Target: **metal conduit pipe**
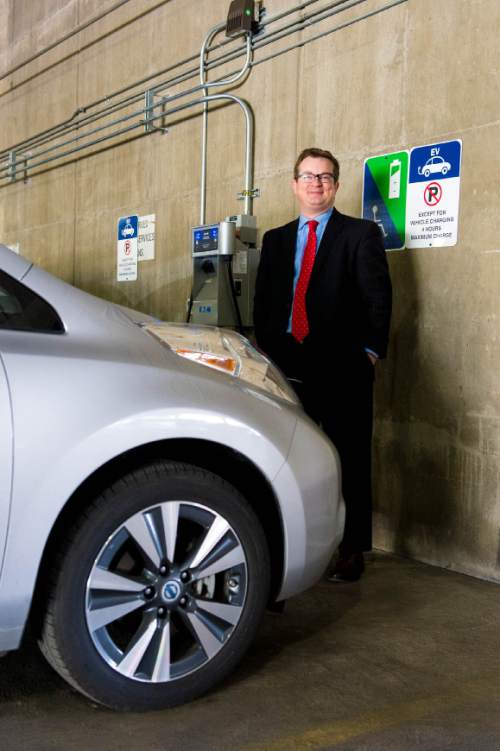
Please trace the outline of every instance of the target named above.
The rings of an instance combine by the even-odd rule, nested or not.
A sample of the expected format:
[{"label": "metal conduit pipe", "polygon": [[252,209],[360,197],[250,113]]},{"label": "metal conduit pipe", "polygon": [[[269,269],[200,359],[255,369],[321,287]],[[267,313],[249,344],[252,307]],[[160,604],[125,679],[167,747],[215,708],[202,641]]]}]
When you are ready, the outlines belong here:
[{"label": "metal conduit pipe", "polygon": [[[92,141],[74,149],[56,155],[48,159],[39,161],[33,161],[31,157],[29,165],[30,171],[34,168],[62,158],[70,155],[75,152],[83,150],[107,140],[118,137],[127,133],[141,126],[141,122],[133,125]],[[365,18],[361,17],[333,29],[327,31],[310,39],[302,41],[276,53],[254,64],[259,64],[284,53],[292,49],[300,47],[310,42],[327,35],[338,29],[351,25]],[[28,168],[26,163],[26,159],[21,156],[20,162],[15,167],[22,176],[21,178],[16,177],[16,173],[12,176],[12,165],[8,165],[1,171],[6,173],[3,179],[8,178],[12,181],[26,178]],[[407,1],[408,0],[396,0],[396,2],[391,3],[366,15],[368,17],[389,8]],[[124,118],[120,118],[120,123],[129,120],[138,114],[144,113],[146,109],[141,109]],[[108,124],[82,136],[87,137],[112,125]],[[150,120],[155,120],[164,117],[164,113],[155,117],[148,116]],[[171,113],[184,109],[184,107],[172,109]],[[58,144],[56,148],[60,148],[62,144]],[[40,171],[34,174],[40,174]]]},{"label": "metal conduit pipe", "polygon": [[366,3],[366,0],[336,0],[327,7],[314,11],[304,18],[287,24],[274,31],[271,39],[267,37],[257,43],[256,48],[259,49],[292,34],[303,30],[310,26],[320,22],[362,3]]},{"label": "metal conduit pipe", "polygon": [[[207,138],[208,122],[208,101],[203,104],[202,121],[201,160],[200,197],[200,225],[205,225],[206,209],[206,183],[207,161],[207,146],[208,142]],[[206,51],[216,34],[223,30],[224,25],[221,23],[211,29],[206,36],[201,49],[200,56],[200,82],[202,87],[206,79],[205,65],[206,65],[205,59]],[[204,95],[208,96],[208,88],[204,86],[203,91]]]},{"label": "metal conduit pipe", "polygon": [[[31,138],[16,144],[9,148],[0,151],[0,158],[5,157],[13,150],[28,150],[49,142],[57,137],[82,128],[144,99],[144,90],[132,97],[114,104],[97,113],[85,117],[78,120],[66,121]],[[195,71],[189,74],[178,81],[174,79],[173,81],[163,82],[162,89],[167,85],[171,86],[195,76]],[[201,87],[197,86],[183,92],[177,96],[185,96],[191,93],[198,91]]]},{"label": "metal conduit pipe", "polygon": [[[7,158],[12,151],[20,150],[27,151],[50,142],[59,137],[87,126],[131,105],[144,99],[145,92],[143,91],[132,97],[111,106],[103,113],[102,112],[68,123],[66,127],[61,126],[57,132],[46,131],[40,135],[19,143],[0,152],[0,158]],[[153,93],[183,82],[195,76],[198,69],[179,78],[163,82],[153,89]],[[174,95],[164,97],[161,103],[165,104],[197,92],[202,88],[201,84]],[[81,139],[79,137],[61,142],[51,148],[56,148]],[[121,117],[101,127],[106,128],[121,121]],[[213,66],[209,65],[209,69]]]},{"label": "metal conduit pipe", "polygon": [[[207,170],[208,122],[208,102],[203,103],[202,120],[201,159],[200,198],[200,225],[205,225],[206,209],[206,174]],[[223,30],[224,24],[221,23],[211,29],[206,36],[201,49],[200,56],[200,82],[203,87],[204,96],[208,96],[208,88],[203,85],[206,79],[205,59],[206,51],[216,34]]]},{"label": "metal conduit pipe", "polygon": [[[78,142],[85,138],[107,129],[115,125],[118,125],[144,113],[148,113],[149,108],[145,107],[134,111],[128,115],[114,120],[105,124],[69,139],[60,142],[45,149],[31,153],[29,158],[31,166],[33,165],[33,160],[37,158],[53,151]],[[163,97],[158,103],[158,105],[167,104],[189,95],[196,93],[208,87],[227,85],[234,83],[241,79],[249,69],[251,65],[251,39],[247,44],[247,55],[244,67],[239,71],[227,78],[198,85],[192,88],[171,96]],[[0,168],[0,173],[9,172],[10,166],[8,165]],[[144,98],[144,94],[136,97],[134,101],[138,101]],[[148,117],[148,122],[152,119]],[[44,142],[49,142],[49,138]],[[109,137],[113,137],[112,133]]]},{"label": "metal conduit pipe", "polygon": [[[58,150],[66,146],[80,142],[85,139],[110,128],[128,121],[138,116],[146,114],[147,118],[137,123],[134,127],[143,127],[146,121],[150,123],[166,116],[163,112],[161,116],[153,117],[150,116],[151,107],[146,106],[135,110],[127,115],[117,118],[111,121],[68,139],[61,141],[42,150],[31,152],[28,157],[30,162],[30,168],[41,163],[33,161],[40,157]],[[167,103],[196,92],[200,91],[203,87],[199,85],[189,90],[180,93],[171,97],[165,97],[158,101],[157,106]],[[0,174],[11,171],[10,164],[0,168]],[[122,134],[127,131],[120,130],[115,133],[111,133],[107,138],[112,138]],[[144,94],[136,98],[135,101],[144,100]],[[74,149],[78,152],[87,145],[84,145]],[[97,142],[92,140],[87,146],[93,145]],[[71,150],[63,152],[64,155],[71,154]],[[169,109],[170,114],[178,109]],[[4,152],[4,157],[13,152]],[[46,139],[45,143],[50,143],[50,139]],[[56,159],[61,157],[61,154],[55,156]]]},{"label": "metal conduit pipe", "polygon": [[[208,33],[203,43],[200,53],[200,82],[203,88],[205,98],[208,94],[208,89],[212,87],[220,87],[233,85],[244,78],[250,67],[252,56],[252,39],[251,34],[246,34],[246,58],[243,66],[240,71],[224,79],[211,82],[207,82],[206,77],[206,59],[207,51],[216,35],[225,29],[226,24],[222,23],[212,28]],[[208,100],[203,104],[202,123],[202,142],[201,165],[200,204],[200,225],[204,225],[206,218],[206,199],[207,165],[208,121]]]},{"label": "metal conduit pipe", "polygon": [[[345,23],[283,49],[260,60],[251,63],[251,67],[264,63],[287,52],[304,46],[309,43],[370,17],[408,1],[409,0],[395,0],[381,7]],[[60,159],[73,153],[127,133],[143,125],[142,121],[132,125],[73,149],[38,162],[33,162],[33,157],[29,157],[29,169]],[[112,126],[126,121],[136,116],[147,112],[149,108],[141,108],[131,114],[81,135],[69,142],[80,140]],[[169,114],[176,113],[204,100],[194,101],[169,110]],[[165,113],[147,118],[151,121],[157,120],[165,117]],[[0,169],[0,173],[7,173],[8,178],[11,167],[9,165]],[[58,144],[42,153],[47,153],[68,143]],[[367,0],[354,0],[354,5]],[[183,92],[175,97],[184,96],[188,93]],[[25,167],[20,167],[21,172],[26,171]],[[42,152],[35,154],[35,156],[41,156]],[[9,150],[5,150],[4,155],[8,154]],[[202,87],[194,87],[193,91]],[[165,102],[170,98],[166,97]]]},{"label": "metal conduit pipe", "polygon": [[[338,25],[333,28],[310,37],[308,39],[298,42],[264,58],[261,59],[252,65],[252,67],[267,62],[295,49],[298,49],[308,44],[318,40],[338,31],[342,30],[359,22],[367,19],[380,13],[407,2],[409,0],[394,0],[382,7],[369,12],[364,15]],[[354,0],[352,7],[356,4],[367,0]]]},{"label": "metal conduit pipe", "polygon": [[[282,27],[262,37],[255,42],[252,39],[252,51],[254,52],[272,43],[281,39],[288,34],[295,33],[323,20],[342,11],[353,7],[358,4],[367,2],[367,0],[337,0],[325,8],[316,12],[305,18]],[[227,53],[215,59],[210,63],[206,63],[205,68],[208,71],[241,57],[244,51],[240,49],[233,52]],[[161,82],[157,84],[153,87],[154,91],[158,93],[163,89],[182,82],[195,76],[195,69],[193,68],[176,78]],[[222,85],[223,81],[214,81],[212,85]],[[336,9],[338,5],[345,5],[345,8]],[[312,0],[314,3],[318,0]],[[334,11],[330,12],[333,7]],[[211,52],[210,48],[207,52]]]},{"label": "metal conduit pipe", "polygon": [[[258,65],[295,48],[301,47],[310,42],[334,32],[340,28],[344,28],[365,18],[388,9],[408,0],[397,0],[397,1],[377,9],[366,15],[355,19],[333,29],[330,29],[321,34],[306,40],[300,42],[265,58],[259,61],[253,63],[253,65]],[[78,141],[100,131],[130,119],[136,115],[146,111],[141,109],[124,118],[120,118],[112,122],[91,131],[67,142],[60,143],[43,153],[47,153],[53,149],[57,149],[69,143]],[[8,177],[12,166],[8,165],[1,169],[0,167],[0,172],[7,173]],[[109,135],[108,139],[122,134],[123,130]],[[30,159],[30,168],[34,167],[33,156]],[[186,95],[188,92],[183,92],[175,97]],[[38,152],[35,156],[40,156],[42,152]],[[201,87],[194,87],[193,91]],[[91,142],[88,146],[92,145],[96,142]],[[61,155],[58,155],[54,158],[60,158]],[[364,0],[356,0],[357,3]],[[36,162],[35,164],[40,164]]]},{"label": "metal conduit pipe", "polygon": [[[75,117],[115,97],[164,74],[174,70],[181,66],[196,61],[199,57],[198,53],[191,56],[168,67],[149,75],[110,94],[100,98],[77,109],[70,118],[55,126],[42,132],[40,135],[45,135],[50,133],[57,129],[66,127],[67,124],[71,124]],[[260,28],[264,29],[276,21],[282,18],[304,9],[308,6],[320,0],[308,0],[307,2],[303,2],[277,15],[268,17],[267,20],[260,23]],[[29,148],[33,139],[26,139],[16,144],[11,148]],[[218,44],[216,47],[221,48],[231,43],[233,39],[228,39]],[[191,69],[191,74],[195,75],[197,69]],[[169,82],[163,82],[162,86],[169,85]],[[220,58],[222,64],[227,60]],[[349,0],[341,0],[341,2],[346,2]],[[30,61],[27,60],[23,62],[25,64]],[[10,93],[7,90],[5,94]],[[99,16],[94,19],[98,20]]]},{"label": "metal conduit pipe", "polygon": [[[305,0],[305,1],[298,4],[299,5],[294,6],[293,11],[289,10],[284,11],[280,13],[276,14],[271,18],[270,17],[266,23],[275,22],[287,16],[292,12],[299,12],[319,0]],[[347,2],[347,0],[341,0],[341,2]]]},{"label": "metal conduit pipe", "polygon": [[[242,108],[245,115],[246,126],[245,151],[245,198],[244,207],[245,213],[252,213],[253,207],[253,166],[252,153],[254,126],[253,112],[247,102],[231,94],[222,93],[210,95],[179,105],[168,112],[173,115],[192,107],[212,101],[227,101],[236,103]],[[91,142],[39,161],[30,163],[31,169],[48,164],[83,150],[143,127],[142,122],[136,122],[116,132],[96,139]],[[152,117],[151,120],[158,120],[164,118],[164,112]],[[133,113],[122,120],[130,119],[138,113]],[[145,113],[148,108],[143,108],[139,113]]]},{"label": "metal conduit pipe", "polygon": [[[0,152],[0,158],[6,156],[13,150],[19,149],[28,150],[51,140],[67,131],[75,130],[110,114],[143,98],[144,92],[110,105],[99,112],[74,121],[75,116],[92,108],[95,104],[107,101],[122,92],[134,87],[138,83],[135,83],[78,110],[70,119],[47,130],[30,139],[26,139]],[[308,23],[309,17],[300,21],[293,23],[268,34],[253,45],[253,49],[258,49],[272,42],[275,35],[280,34],[279,39],[284,37],[288,28],[290,33],[300,30],[291,28],[299,24],[303,29]],[[198,68],[193,68],[183,74],[155,85],[155,90],[160,90],[170,86],[176,85],[192,78],[197,74]],[[309,0],[269,19],[260,26],[265,27],[278,20],[310,5],[319,0]],[[214,68],[240,56],[243,52],[237,51],[231,53],[227,53],[206,66],[207,70]],[[173,70],[185,63],[194,60],[198,56],[193,56],[164,70]],[[330,4],[326,10],[339,5],[347,4],[350,0],[337,0],[332,4]],[[141,80],[140,83],[144,82],[158,76],[158,72]],[[183,96],[196,91],[195,87],[177,96]],[[222,47],[234,40],[226,40],[216,46]],[[357,0],[357,2],[366,2],[366,0]],[[318,12],[323,13],[325,8]]]},{"label": "metal conduit pipe", "polygon": [[[136,116],[148,112],[148,107],[135,110],[130,114],[125,116],[111,121],[105,124],[69,139],[62,141],[43,150],[31,153],[29,157],[30,160],[43,155],[52,151],[82,140],[82,139],[131,119]],[[195,86],[174,95],[163,97],[158,103],[158,105],[170,103],[179,99],[198,92],[208,86],[216,86],[225,85],[239,79],[246,73],[250,66],[251,46],[248,51],[247,63],[242,71],[231,74],[233,79],[225,79]],[[87,123],[78,122],[68,132],[72,130],[77,130],[85,125],[100,119],[100,117],[94,117]],[[125,104],[129,105],[144,99],[144,92],[142,92],[129,101]],[[50,143],[51,138],[47,137],[34,145],[42,145],[45,143]],[[0,157],[6,157],[13,149],[0,153]],[[8,171],[9,167],[2,167],[0,173]],[[124,109],[123,104],[118,109]],[[157,90],[152,90],[154,94]],[[62,135],[62,132],[56,135]],[[34,146],[31,142],[30,146]]]},{"label": "metal conduit pipe", "polygon": [[214,101],[230,101],[239,105],[243,111],[245,118],[246,127],[245,140],[245,169],[244,192],[244,213],[251,215],[253,212],[253,151],[254,126],[254,118],[253,113],[248,103],[244,100],[234,95],[225,93],[204,96],[202,100],[207,102]]},{"label": "metal conduit pipe", "polygon": [[[14,144],[12,148],[29,148],[34,142],[38,143],[38,140],[59,132],[64,129],[75,129],[81,126],[111,112],[143,97],[143,92],[134,96],[132,99],[128,98],[107,106],[98,112],[76,120],[74,119],[98,105],[108,101],[123,93],[164,73],[177,68],[186,63],[197,59],[199,55],[194,55],[167,68],[161,71],[150,75],[138,81],[99,99],[91,103],[80,107],[75,111],[71,117],[41,132],[35,136]],[[191,69],[191,78],[196,74],[196,69]],[[9,150],[0,151],[0,157]],[[170,82],[165,82],[166,86]],[[5,94],[10,93],[8,90]]]},{"label": "metal conduit pipe", "polygon": [[[31,138],[17,143],[11,147],[0,152],[0,158],[7,156],[11,150],[22,149],[27,150],[50,141],[54,138],[85,126],[143,99],[144,90],[137,94],[110,105],[97,113],[76,120],[70,119]],[[198,66],[181,75],[158,84],[153,90],[162,89],[176,85],[195,77],[199,70]],[[200,91],[201,86],[195,86],[171,97],[172,100]],[[244,53],[237,51],[226,58],[230,60],[238,57]],[[207,68],[217,67],[227,61],[222,57],[217,65],[209,64]],[[220,85],[215,80],[212,85]]]},{"label": "metal conduit pipe", "polygon": [[[185,59],[136,81],[116,91],[111,94],[94,101],[75,111],[72,117],[76,117],[82,110],[86,111],[132,89],[164,74],[172,71],[184,65],[199,59],[199,54],[193,54]],[[304,9],[311,4],[319,2],[319,0],[307,0],[279,14],[274,15],[259,23],[260,31],[282,18]],[[234,39],[227,39],[215,45],[218,48],[222,48],[232,43]],[[232,58],[220,57],[220,65]],[[348,0],[340,0],[340,2],[348,2]],[[193,74],[195,69],[190,69]]]}]

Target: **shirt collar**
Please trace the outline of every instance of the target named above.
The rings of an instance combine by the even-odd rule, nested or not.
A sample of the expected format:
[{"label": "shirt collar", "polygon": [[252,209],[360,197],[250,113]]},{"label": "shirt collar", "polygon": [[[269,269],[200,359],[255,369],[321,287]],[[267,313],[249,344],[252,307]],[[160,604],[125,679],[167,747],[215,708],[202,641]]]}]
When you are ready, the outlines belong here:
[{"label": "shirt collar", "polygon": [[[314,221],[316,221],[320,224],[323,222],[327,222],[331,216],[333,211],[333,207],[314,217]],[[301,230],[305,224],[312,220],[310,217],[306,217],[301,214],[299,217],[299,221],[298,230]]]}]

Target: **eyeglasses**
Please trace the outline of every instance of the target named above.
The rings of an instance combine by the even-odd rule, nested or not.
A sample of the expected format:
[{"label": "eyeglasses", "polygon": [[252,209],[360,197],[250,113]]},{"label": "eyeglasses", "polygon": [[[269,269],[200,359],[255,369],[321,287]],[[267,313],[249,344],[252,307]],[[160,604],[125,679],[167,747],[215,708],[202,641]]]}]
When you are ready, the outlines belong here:
[{"label": "eyeglasses", "polygon": [[335,180],[333,173],[329,173],[325,172],[323,173],[315,174],[308,172],[299,173],[296,179],[302,182],[307,183],[311,183],[316,180],[318,180],[324,184],[332,184]]}]

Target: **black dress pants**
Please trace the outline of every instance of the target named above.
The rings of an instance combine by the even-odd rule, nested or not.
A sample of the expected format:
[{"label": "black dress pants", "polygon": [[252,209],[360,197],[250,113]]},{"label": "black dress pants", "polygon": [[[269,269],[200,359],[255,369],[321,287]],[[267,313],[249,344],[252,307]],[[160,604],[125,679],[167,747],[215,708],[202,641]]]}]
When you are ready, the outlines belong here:
[{"label": "black dress pants", "polygon": [[346,506],[346,526],[340,549],[343,554],[348,555],[355,552],[370,551],[372,546],[372,505],[371,468],[374,368],[363,348],[336,353],[328,363],[323,349],[308,344],[307,338],[301,346],[287,334],[288,340],[284,348],[286,355],[279,364],[290,379],[302,402],[306,412],[324,431],[336,447],[340,457],[342,472],[342,491]]}]

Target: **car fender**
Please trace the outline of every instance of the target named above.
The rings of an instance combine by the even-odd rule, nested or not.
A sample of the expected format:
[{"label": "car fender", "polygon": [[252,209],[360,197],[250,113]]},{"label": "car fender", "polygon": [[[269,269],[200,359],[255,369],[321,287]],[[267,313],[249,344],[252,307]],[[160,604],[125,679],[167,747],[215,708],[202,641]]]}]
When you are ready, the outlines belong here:
[{"label": "car fender", "polygon": [[296,417],[292,416],[281,442],[277,441],[275,432],[272,441],[258,426],[258,421],[250,423],[227,413],[201,408],[166,408],[146,411],[132,416],[127,415],[111,424],[104,426],[64,452],[40,475],[18,480],[14,485],[12,508],[0,585],[0,650],[14,649],[18,646],[28,614],[40,563],[48,537],[62,509],[83,481],[108,462],[131,450],[153,442],[179,438],[206,439],[238,451],[257,467],[271,483],[285,462],[294,431]]}]

